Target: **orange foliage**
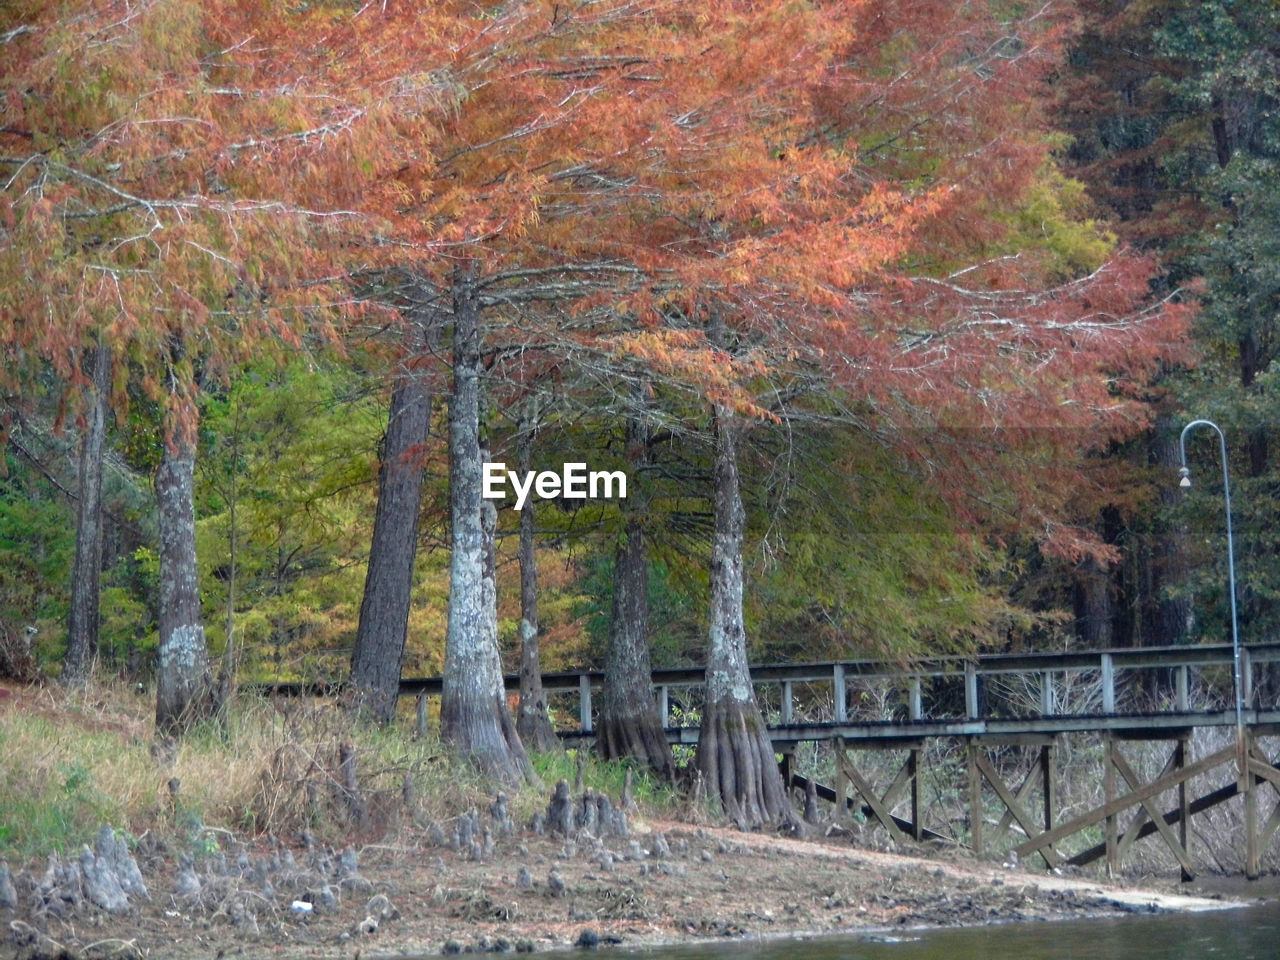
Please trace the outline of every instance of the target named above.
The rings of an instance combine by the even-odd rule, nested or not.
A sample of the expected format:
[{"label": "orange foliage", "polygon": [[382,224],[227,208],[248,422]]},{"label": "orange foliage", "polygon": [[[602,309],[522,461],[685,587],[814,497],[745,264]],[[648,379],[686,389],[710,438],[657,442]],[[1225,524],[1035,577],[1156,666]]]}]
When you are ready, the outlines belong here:
[{"label": "orange foliage", "polygon": [[[746,414],[770,415],[755,391],[764,375],[819,375],[853,398],[876,433],[957,487],[995,470],[1009,486],[1008,458],[1018,452],[1066,456],[1137,429],[1143,414],[1134,403],[1157,364],[1173,358],[1186,319],[1174,308],[1145,305],[1147,265],[1123,253],[1091,275],[1047,290],[1034,250],[1013,259],[988,253],[1048,158],[1042,105],[1033,91],[1056,62],[1065,27],[1040,8],[1019,24],[999,23],[986,5],[930,0],[690,0],[559,3],[410,2],[285,4],[246,0],[19,4],[0,16],[0,31],[31,26],[8,43],[0,153],[4,153],[2,338],[50,359],[71,382],[80,378],[75,354],[97,328],[152,366],[179,333],[214,371],[252,349],[299,349],[305,330],[335,341],[339,316],[362,327],[395,321],[395,312],[354,304],[339,281],[391,284],[406,276],[444,289],[461,261],[475,264],[494,340],[522,345],[500,368],[509,378],[558,375],[578,357],[664,379]],[[1016,514],[1058,538],[1047,518],[1056,497],[1026,474]],[[725,316],[739,345],[732,357],[710,348],[702,331],[709,310]]]}]

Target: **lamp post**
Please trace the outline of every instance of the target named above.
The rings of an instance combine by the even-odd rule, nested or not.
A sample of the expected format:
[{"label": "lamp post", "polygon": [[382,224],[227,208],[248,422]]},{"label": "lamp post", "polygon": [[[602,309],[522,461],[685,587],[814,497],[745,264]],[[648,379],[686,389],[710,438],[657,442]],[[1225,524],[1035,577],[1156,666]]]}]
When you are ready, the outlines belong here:
[{"label": "lamp post", "polygon": [[1228,471],[1227,449],[1223,432],[1215,423],[1202,419],[1189,422],[1183,429],[1180,436],[1180,486],[1188,489],[1191,485],[1190,473],[1187,463],[1185,444],[1188,432],[1197,427],[1209,427],[1218,435],[1222,464],[1226,521],[1228,572],[1233,654],[1233,685],[1234,689],[1237,736],[1237,754],[1239,778],[1242,785],[1247,775],[1247,762],[1243,722],[1241,659],[1238,631],[1232,526]]}]

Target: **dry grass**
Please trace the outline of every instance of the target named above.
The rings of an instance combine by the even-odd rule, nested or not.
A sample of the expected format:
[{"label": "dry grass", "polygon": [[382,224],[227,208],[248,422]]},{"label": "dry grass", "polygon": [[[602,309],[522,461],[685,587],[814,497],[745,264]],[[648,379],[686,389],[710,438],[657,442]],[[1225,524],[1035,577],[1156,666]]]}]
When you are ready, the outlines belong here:
[{"label": "dry grass", "polygon": [[[320,836],[388,837],[416,822],[445,821],[472,807],[483,809],[493,797],[493,787],[443,749],[435,738],[413,738],[410,722],[385,728],[360,723],[334,701],[275,700],[243,695],[232,706],[223,722],[204,725],[177,742],[155,740],[151,700],[120,685],[98,684],[78,695],[54,688],[13,690],[0,713],[0,857],[23,859],[55,849],[73,849],[106,822],[139,835],[150,830],[211,851],[225,833],[290,837],[305,827]],[[617,796],[624,776],[620,765],[592,763],[586,766],[586,781]],[[550,784],[563,775],[573,780],[576,765],[571,754],[534,757],[540,776]],[[545,792],[528,786],[509,792],[511,814],[523,818],[545,802]],[[670,808],[671,796],[637,777],[636,798],[657,812]],[[359,791],[352,796],[339,759],[344,743],[352,748]]]}]

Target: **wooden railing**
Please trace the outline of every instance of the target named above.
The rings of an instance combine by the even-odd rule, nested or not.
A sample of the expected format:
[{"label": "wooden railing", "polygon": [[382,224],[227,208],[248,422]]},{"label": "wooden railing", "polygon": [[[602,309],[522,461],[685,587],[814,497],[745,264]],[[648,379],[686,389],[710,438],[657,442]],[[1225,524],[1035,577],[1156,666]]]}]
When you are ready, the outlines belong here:
[{"label": "wooden railing", "polygon": [[[971,735],[992,732],[1051,732],[1148,726],[1227,725],[1235,723],[1231,678],[1233,647],[1229,644],[1105,650],[935,657],[895,663],[877,660],[853,660],[759,665],[750,670],[754,685],[779,687],[777,722],[770,726],[778,742],[846,736]],[[561,732],[570,736],[590,735],[594,729],[592,695],[604,682],[600,671],[572,671],[543,674],[543,687],[549,694],[577,694],[578,727]],[[652,679],[659,708],[674,742],[696,741],[696,729],[671,724],[672,691],[704,684],[704,668],[698,667],[654,669]],[[858,718],[847,701],[850,683],[875,679],[895,685],[903,708],[901,718]],[[1247,644],[1240,647],[1243,700],[1247,723],[1272,722],[1275,704],[1255,704],[1254,666],[1280,661],[1280,644]],[[1172,679],[1172,696],[1166,706],[1145,703],[1142,709],[1126,708],[1117,694],[1133,674],[1157,671]],[[813,722],[797,722],[795,687],[799,684],[831,684],[831,718]],[[1218,684],[1230,700],[1223,709],[1195,709],[1191,697],[1194,671],[1226,669]],[[1078,712],[1060,709],[1060,693],[1073,679],[1096,674],[1098,709]],[[286,695],[330,695],[341,691],[341,685],[306,683],[259,684],[260,690]],[[443,680],[432,677],[401,679],[401,696],[439,696]],[[1018,702],[991,687],[991,679],[1023,677],[1023,695]],[[938,696],[939,683],[963,683],[963,698]],[[518,675],[504,677],[508,691],[518,690]],[[1036,701],[1028,707],[1026,691],[1035,691]],[[945,705],[963,703],[962,713]]]}]

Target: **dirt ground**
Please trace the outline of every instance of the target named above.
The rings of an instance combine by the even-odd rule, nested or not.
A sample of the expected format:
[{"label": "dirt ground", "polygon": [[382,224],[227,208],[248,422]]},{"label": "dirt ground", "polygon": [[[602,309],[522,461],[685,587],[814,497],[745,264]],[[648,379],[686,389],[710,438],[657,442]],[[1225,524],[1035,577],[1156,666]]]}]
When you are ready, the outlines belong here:
[{"label": "dirt ground", "polygon": [[[210,861],[194,867],[203,889],[195,896],[179,892],[177,863],[163,847],[138,856],[151,896],[114,917],[85,904],[59,917],[0,907],[9,940],[0,954],[17,957],[74,956],[349,958],[369,960],[455,953],[543,951],[576,947],[773,937],[790,934],[896,930],[1167,910],[1214,909],[1232,905],[1227,899],[1187,897],[1165,890],[1140,890],[962,859],[942,851],[929,858],[853,849],[846,840],[808,841],[668,822],[632,822],[629,838],[606,841],[573,843],[523,832],[501,840],[477,863],[449,846],[431,844],[426,834],[410,844],[357,847],[357,878],[338,882],[338,853],[246,849],[250,866]],[[326,907],[317,891],[328,874],[337,902]],[[19,900],[32,895],[35,880],[18,879]],[[263,892],[262,876],[269,873],[273,895]],[[294,907],[294,901],[313,901],[309,913]],[[671,852],[662,856],[659,834]]]}]

